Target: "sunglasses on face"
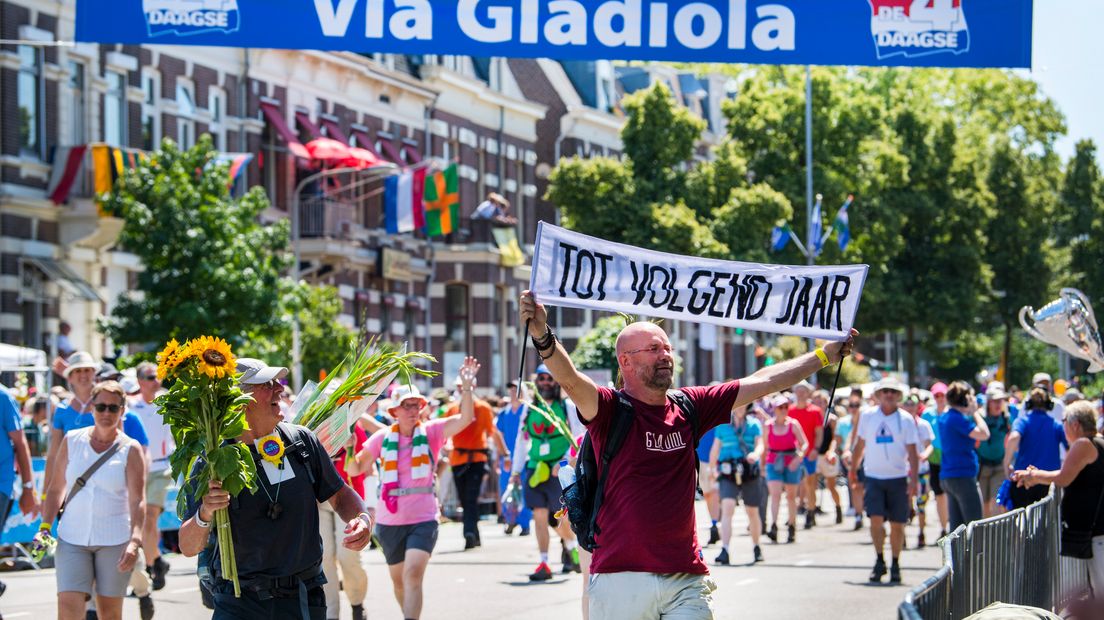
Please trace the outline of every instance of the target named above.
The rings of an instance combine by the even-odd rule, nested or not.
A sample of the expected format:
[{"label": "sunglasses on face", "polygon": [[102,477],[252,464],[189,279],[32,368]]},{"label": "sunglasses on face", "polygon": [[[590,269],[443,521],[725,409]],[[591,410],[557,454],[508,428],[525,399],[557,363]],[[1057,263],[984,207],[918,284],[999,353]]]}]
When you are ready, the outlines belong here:
[{"label": "sunglasses on face", "polygon": [[147,375],[145,376],[140,376],[139,379],[147,381],[154,381],[157,379],[156,375]]},{"label": "sunglasses on face", "polygon": [[536,377],[535,381],[543,383],[550,383],[555,381],[550,375],[543,375]]},{"label": "sunglasses on face", "polygon": [[96,403],[94,407],[96,411],[102,413],[108,411],[111,413],[118,413],[123,406],[116,404]]},{"label": "sunglasses on face", "polygon": [[858,408],[862,405],[859,403],[850,403],[846,406],[849,408]]}]

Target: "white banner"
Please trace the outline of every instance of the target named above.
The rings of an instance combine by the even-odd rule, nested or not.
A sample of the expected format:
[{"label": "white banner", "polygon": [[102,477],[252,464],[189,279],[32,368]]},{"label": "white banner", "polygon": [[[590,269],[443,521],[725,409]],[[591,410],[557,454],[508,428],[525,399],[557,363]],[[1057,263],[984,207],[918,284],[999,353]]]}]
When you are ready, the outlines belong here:
[{"label": "white banner", "polygon": [[546,304],[706,323],[758,331],[834,340],[845,338],[854,323],[869,266],[865,265],[813,266],[769,265],[681,256],[614,243],[540,222],[534,252],[530,288],[539,302]]}]

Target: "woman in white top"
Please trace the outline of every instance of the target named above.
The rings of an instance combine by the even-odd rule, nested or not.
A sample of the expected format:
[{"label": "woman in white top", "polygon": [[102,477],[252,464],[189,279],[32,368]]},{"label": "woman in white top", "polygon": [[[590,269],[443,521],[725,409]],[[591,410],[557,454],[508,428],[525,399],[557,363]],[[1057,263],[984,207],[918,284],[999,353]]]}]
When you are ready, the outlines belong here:
[{"label": "woman in white top", "polygon": [[58,525],[58,545],[55,560],[58,589],[58,619],[63,620],[79,620],[85,617],[85,602],[92,596],[95,582],[96,606],[101,620],[121,619],[123,597],[141,545],[145,511],[146,462],[140,446],[122,432],[120,422],[125,412],[126,396],[122,387],[115,380],[97,384],[92,390],[94,426],[69,432],[57,452],[54,476],[48,489],[43,515],[44,530],[56,517],[66,493],[76,491],[75,483],[96,461],[116,443],[121,444],[116,452],[86,479],[86,485],[72,496]]}]

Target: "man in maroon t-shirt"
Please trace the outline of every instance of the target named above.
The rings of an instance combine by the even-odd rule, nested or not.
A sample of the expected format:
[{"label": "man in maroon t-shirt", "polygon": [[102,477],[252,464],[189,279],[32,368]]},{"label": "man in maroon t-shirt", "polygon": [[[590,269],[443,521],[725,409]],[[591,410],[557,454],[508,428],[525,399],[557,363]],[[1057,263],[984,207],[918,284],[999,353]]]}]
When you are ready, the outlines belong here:
[{"label": "man in maroon t-shirt", "polygon": [[[589,619],[598,620],[617,618],[658,619],[678,612],[681,619],[713,619],[711,592],[716,588],[708,573],[697,538],[694,500],[697,474],[694,445],[706,431],[728,420],[733,407],[745,404],[790,385],[850,353],[854,336],[800,357],[765,368],[748,377],[714,386],[682,388],[696,409],[699,424],[696,438],[690,422],[666,395],[675,375],[674,354],[666,333],[654,323],[638,322],[623,328],[616,341],[617,361],[624,385],[623,392],[635,410],[626,439],[611,462],[598,521],[600,532],[591,565]],[[525,290],[520,301],[521,322],[526,322],[535,347],[555,379],[575,404],[581,420],[587,427],[597,455],[608,438],[617,404],[617,392],[598,386],[577,370],[547,324],[546,309]]]},{"label": "man in maroon t-shirt", "polygon": [[788,415],[798,421],[809,443],[804,460],[804,476],[802,480],[802,498],[806,515],[805,529],[809,529],[815,525],[817,479],[816,472],[819,448],[823,439],[823,410],[810,402],[813,386],[805,379],[793,386],[793,391],[796,402]]}]

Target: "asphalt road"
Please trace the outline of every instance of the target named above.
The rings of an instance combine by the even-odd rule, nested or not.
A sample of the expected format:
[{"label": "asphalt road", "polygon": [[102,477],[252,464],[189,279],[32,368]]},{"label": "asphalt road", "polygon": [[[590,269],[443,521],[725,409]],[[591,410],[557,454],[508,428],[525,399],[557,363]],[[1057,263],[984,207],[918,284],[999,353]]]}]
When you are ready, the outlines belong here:
[{"label": "asphalt road", "polygon": [[[852,532],[850,518],[841,525],[824,525],[809,531],[799,530],[796,544],[771,544],[764,538],[765,563],[750,565],[751,545],[742,508],[738,511],[732,548],[733,566],[710,567],[719,587],[715,595],[717,619],[761,617],[780,618],[896,618],[896,608],[908,590],[934,573],[941,564],[939,549],[930,546],[920,550],[910,547],[902,557],[904,583],[896,586],[867,584],[867,576],[874,559],[867,531]],[[483,548],[465,552],[459,523],[444,524],[426,579],[426,600],[423,618],[558,620],[580,617],[581,576],[559,575],[549,583],[530,584],[526,576],[537,564],[534,538],[506,537],[493,520],[481,522]],[[56,614],[54,570],[11,572],[0,577],[9,586],[0,603],[3,620],[54,618]],[[158,618],[181,620],[210,618],[210,612],[201,606],[193,560],[169,555],[172,568],[166,588],[154,594]],[[381,553],[365,552],[364,562],[369,575],[368,617],[375,619],[401,618]],[[129,598],[124,607],[124,619],[138,619],[137,601]],[[708,523],[703,503],[697,503],[702,537],[707,536]],[[706,559],[711,565],[720,548],[716,546],[705,549]],[[916,527],[908,527],[908,540],[915,545]],[[348,604],[344,601],[341,618],[351,618]],[[928,539],[933,540],[937,531],[929,524]],[[558,550],[558,541],[553,537],[553,549]]]}]

